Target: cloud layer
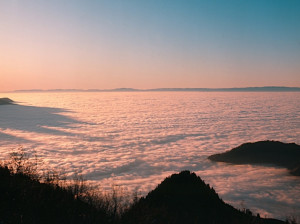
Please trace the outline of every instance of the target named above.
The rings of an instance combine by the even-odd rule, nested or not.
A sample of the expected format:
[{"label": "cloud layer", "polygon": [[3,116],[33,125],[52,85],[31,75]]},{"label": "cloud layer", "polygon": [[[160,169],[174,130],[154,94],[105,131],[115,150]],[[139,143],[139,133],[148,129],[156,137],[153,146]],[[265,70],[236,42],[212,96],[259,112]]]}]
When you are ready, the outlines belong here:
[{"label": "cloud layer", "polygon": [[246,207],[264,216],[284,218],[295,211],[300,211],[300,179],[289,175],[285,169],[280,168],[244,165],[236,166],[208,161],[206,156],[233,148],[245,142],[262,140],[266,139],[300,143],[300,93],[180,93],[43,93],[11,94],[9,97],[16,101],[25,102],[18,105],[1,105],[0,110],[0,158],[6,158],[9,152],[21,145],[29,149],[34,149],[47,167],[62,170],[70,177],[74,172],[81,172],[89,181],[99,184],[104,188],[108,188],[113,184],[121,185],[128,191],[137,190],[144,194],[151,190],[167,176],[175,172],[188,169],[197,173],[219,193],[224,200],[239,208]]}]

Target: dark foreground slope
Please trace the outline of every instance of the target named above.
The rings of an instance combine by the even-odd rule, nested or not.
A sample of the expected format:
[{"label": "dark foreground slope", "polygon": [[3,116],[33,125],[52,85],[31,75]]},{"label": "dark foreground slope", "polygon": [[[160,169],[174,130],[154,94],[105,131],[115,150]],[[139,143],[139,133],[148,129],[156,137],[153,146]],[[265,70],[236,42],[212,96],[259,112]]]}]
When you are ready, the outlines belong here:
[{"label": "dark foreground slope", "polygon": [[107,215],[102,211],[75,197],[74,193],[71,191],[52,184],[47,184],[41,183],[37,180],[29,175],[26,175],[22,173],[14,173],[4,167],[0,167],[0,223],[11,224],[48,224],[72,224],[103,223],[107,223]]},{"label": "dark foreground slope", "polygon": [[174,174],[170,177],[166,178],[157,188],[149,193],[146,198],[142,198],[125,213],[123,217],[123,223],[156,224],[169,223],[178,224],[187,223],[224,224],[235,224],[261,223],[268,224],[285,223],[281,221],[270,219],[262,219],[256,216],[252,216],[251,211],[244,212],[240,211],[225,203],[221,200],[216,192],[199,177],[188,171],[184,171],[178,174]]},{"label": "dark foreground slope", "polygon": [[183,224],[193,223],[218,224],[259,224],[283,224],[284,222],[272,219],[262,219],[256,216],[252,216],[251,212],[247,210],[242,212],[223,202],[212,188],[193,173],[185,171],[167,178],[154,190],[150,192],[146,198],[141,198],[120,216],[112,216],[111,210],[96,203],[90,203],[82,198],[76,196],[73,191],[67,188],[62,188],[54,184],[50,184],[42,183],[34,177],[23,173],[15,173],[5,167],[0,167],[0,223],[11,224],[74,224],[78,223],[83,224],[120,223],[129,224],[140,224],[147,223],[158,224],[162,223]]},{"label": "dark foreground slope", "polygon": [[212,155],[208,157],[211,161],[226,162],[236,164],[271,164],[284,167],[289,169],[290,173],[294,175],[300,176],[300,146],[294,143],[284,143],[277,141],[261,141],[253,143],[246,143],[239,146],[229,151],[219,154]]}]

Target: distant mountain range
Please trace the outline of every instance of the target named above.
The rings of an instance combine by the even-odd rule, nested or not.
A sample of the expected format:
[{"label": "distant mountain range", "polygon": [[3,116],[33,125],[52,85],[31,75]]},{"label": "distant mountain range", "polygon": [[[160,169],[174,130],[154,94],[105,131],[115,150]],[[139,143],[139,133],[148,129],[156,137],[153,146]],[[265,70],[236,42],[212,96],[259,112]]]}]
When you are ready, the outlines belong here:
[{"label": "distant mountain range", "polygon": [[21,90],[16,90],[12,92],[174,92],[172,91],[181,92],[300,92],[300,87],[294,87],[272,86],[266,86],[264,87],[255,87],[233,88],[167,88],[145,89],[124,88],[108,89],[53,89],[45,90],[41,89]]}]

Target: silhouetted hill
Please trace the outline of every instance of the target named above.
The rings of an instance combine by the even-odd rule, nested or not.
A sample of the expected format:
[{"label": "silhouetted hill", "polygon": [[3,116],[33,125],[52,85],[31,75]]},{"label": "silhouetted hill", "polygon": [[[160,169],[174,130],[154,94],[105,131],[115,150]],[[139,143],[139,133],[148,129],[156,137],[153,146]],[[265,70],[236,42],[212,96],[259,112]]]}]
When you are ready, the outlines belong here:
[{"label": "silhouetted hill", "polygon": [[277,141],[261,141],[253,143],[246,143],[239,146],[229,151],[219,154],[212,155],[207,158],[213,161],[226,162],[236,164],[271,164],[284,167],[289,169],[291,174],[295,175],[300,176],[300,146],[294,143],[284,143]]},{"label": "silhouetted hill", "polygon": [[0,105],[11,104],[14,102],[14,101],[8,98],[0,98]]},{"label": "silhouetted hill", "polygon": [[107,216],[104,211],[99,210],[78,198],[76,198],[72,191],[65,189],[53,184],[49,184],[41,183],[31,176],[20,173],[13,173],[8,169],[4,167],[0,167],[0,223],[11,224],[55,224],[68,224],[107,223]]},{"label": "silhouetted hill", "polygon": [[281,221],[272,219],[262,219],[252,215],[250,211],[242,212],[223,202],[215,191],[199,177],[189,171],[184,171],[178,174],[174,174],[163,181],[156,189],[152,191],[144,198],[142,198],[125,213],[123,219],[123,223],[156,224],[169,223],[176,224],[189,223],[222,224],[226,223],[227,224],[270,223],[270,224],[285,223]]},{"label": "silhouetted hill", "polygon": [[[162,223],[183,224],[195,223],[216,224],[283,224],[283,221],[272,219],[265,219],[252,215],[250,210],[240,211],[223,202],[215,191],[199,177],[189,171],[184,171],[167,178],[154,190],[149,193],[146,198],[137,199],[135,203],[124,212],[121,219],[113,213],[108,204],[96,198],[84,196],[80,196],[73,192],[75,188],[64,188],[52,183],[42,183],[34,176],[20,172],[16,173],[5,167],[0,167],[0,223],[11,224],[61,224],[97,224],[104,223],[142,224],[147,223],[158,224]],[[113,202],[116,202],[117,198],[112,198]]]}]

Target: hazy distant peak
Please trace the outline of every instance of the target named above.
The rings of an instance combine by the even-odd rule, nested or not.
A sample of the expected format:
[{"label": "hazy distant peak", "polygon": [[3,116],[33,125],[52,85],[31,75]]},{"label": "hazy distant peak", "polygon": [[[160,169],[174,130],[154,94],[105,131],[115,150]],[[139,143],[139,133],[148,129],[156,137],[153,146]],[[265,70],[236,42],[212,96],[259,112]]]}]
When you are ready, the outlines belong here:
[{"label": "hazy distant peak", "polygon": [[14,103],[14,101],[8,98],[0,98],[0,105],[10,104]]}]

